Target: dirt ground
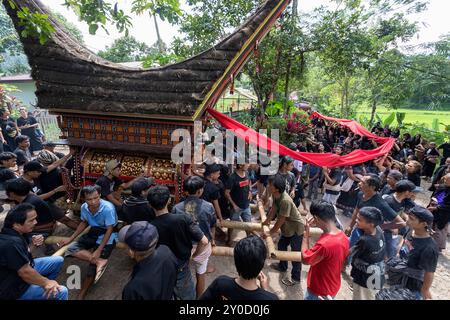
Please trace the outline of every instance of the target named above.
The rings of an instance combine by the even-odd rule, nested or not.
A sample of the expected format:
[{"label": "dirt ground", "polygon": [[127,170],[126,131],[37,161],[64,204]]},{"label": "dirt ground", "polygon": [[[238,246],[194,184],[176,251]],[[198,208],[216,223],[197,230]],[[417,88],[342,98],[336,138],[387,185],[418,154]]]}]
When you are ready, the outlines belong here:
[{"label": "dirt ground", "polygon": [[[121,299],[121,293],[122,289],[127,282],[131,272],[133,264],[132,260],[126,255],[126,250],[120,249],[116,249],[111,256],[109,265],[103,276],[97,284],[92,287],[87,296],[87,299],[94,300],[116,300]],[[304,265],[302,267],[302,278],[300,284],[292,287],[287,287],[280,281],[285,277],[290,275],[290,265],[287,273],[282,274],[270,268],[270,264],[277,261],[268,259],[263,270],[268,277],[271,291],[277,294],[280,299],[295,300],[302,300],[304,292],[306,288],[306,280],[309,267]],[[450,238],[448,238],[447,250],[440,255],[437,269],[431,291],[433,299],[446,300],[450,300]],[[211,257],[210,262],[217,270],[213,273],[207,274],[207,286],[219,275],[237,276],[232,257]],[[67,258],[61,273],[57,280],[62,284],[66,284],[69,276],[68,267],[72,265],[80,266],[83,278],[86,273],[87,262],[85,263],[73,258]],[[350,271],[349,266],[342,278],[342,284],[341,289],[337,295],[337,299],[344,300],[351,300],[352,298]],[[431,193],[427,192],[424,194],[420,194],[417,200],[418,204],[427,205]],[[56,234],[65,236],[70,235],[70,232],[65,226],[59,225]],[[235,243],[246,235],[244,231],[235,231],[233,239]],[[73,289],[69,291],[69,299],[76,299],[79,290]],[[349,224],[349,219],[339,213],[338,217],[345,226]],[[6,209],[0,216],[0,225],[2,225],[6,213]],[[217,245],[225,245],[218,241]]]}]

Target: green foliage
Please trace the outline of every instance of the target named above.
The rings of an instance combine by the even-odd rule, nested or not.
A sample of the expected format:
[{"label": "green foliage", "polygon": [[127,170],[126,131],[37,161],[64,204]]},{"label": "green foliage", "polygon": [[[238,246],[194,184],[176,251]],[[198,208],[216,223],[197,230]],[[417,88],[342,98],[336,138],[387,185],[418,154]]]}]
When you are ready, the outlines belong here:
[{"label": "green foliage", "polygon": [[103,50],[97,53],[99,56],[109,61],[118,63],[123,62],[140,61],[149,55],[158,53],[156,48],[151,48],[144,43],[137,40],[131,36],[124,36],[120,38],[115,40],[112,45]]},{"label": "green foliage", "polygon": [[47,14],[42,14],[38,12],[30,12],[29,8],[25,7],[21,7],[17,12],[17,16],[20,20],[19,25],[23,28],[21,32],[21,36],[25,38],[30,36],[31,37],[38,38],[40,43],[43,44],[49,39],[50,39],[51,35],[55,30],[51,23],[49,22]]},{"label": "green foliage", "polygon": [[71,22],[70,22],[61,14],[57,12],[53,11],[52,12],[52,16],[63,26],[64,30],[70,34],[79,43],[83,45],[84,44],[84,40],[83,35],[81,31],[76,25]]},{"label": "green foliage", "polygon": [[402,132],[408,132],[412,135],[421,134],[424,139],[435,142],[438,144],[440,144],[444,142],[449,140],[450,136],[450,131],[446,130],[447,131],[436,131],[427,127],[425,124],[421,123],[415,123],[411,124],[405,124],[404,128],[403,128]]},{"label": "green foliage", "polygon": [[407,113],[401,112],[396,112],[396,119],[399,126],[401,126],[405,118],[406,114]]},{"label": "green foliage", "polygon": [[168,64],[175,63],[180,61],[180,57],[172,53],[167,53],[153,52],[143,58],[143,67],[148,68],[160,66],[164,66]]},{"label": "green foliage", "polygon": [[437,131],[439,131],[439,119],[435,118],[434,120],[433,118],[432,127],[431,125],[432,129],[432,130]]},{"label": "green foliage", "polygon": [[[90,33],[94,35],[100,26],[108,33],[108,31],[105,26],[108,23],[113,24],[120,33],[125,32],[126,36],[132,23],[131,17],[124,12],[119,6],[119,1],[115,1],[114,5],[106,1],[98,0],[64,0],[65,5],[73,9],[80,19],[88,24]],[[158,16],[160,19],[165,20],[172,24],[177,23],[182,13],[179,0],[133,0],[131,13],[141,14],[147,12],[151,15]]]},{"label": "green foliage", "polygon": [[12,94],[15,92],[20,92],[20,91],[16,86],[7,84],[0,84],[0,108],[8,108],[12,110],[17,110],[18,113],[18,109],[12,109],[12,106],[19,106],[24,104]]},{"label": "green foliage", "polygon": [[395,112],[393,112],[383,121],[383,125],[385,126],[389,125],[390,126],[394,121],[396,117],[396,116]]},{"label": "green foliage", "polygon": [[281,101],[270,101],[266,109],[266,113],[268,117],[273,117],[282,115],[282,114],[284,111],[284,103]]},{"label": "green foliage", "polygon": [[[0,55],[1,53],[0,62],[1,62],[0,69],[0,73],[5,75],[16,74],[21,74],[28,73],[30,69],[27,58],[23,50],[22,44],[11,20],[7,14],[4,6],[0,3]],[[53,12],[52,15],[58,20],[65,30],[69,32],[74,38],[82,44],[83,42],[83,37],[81,31],[73,24],[67,21],[61,14]],[[40,24],[42,20],[38,20],[34,23]],[[46,37],[50,36],[51,33],[47,33]],[[35,25],[29,25],[30,29]],[[14,7],[16,5],[12,3]],[[24,16],[26,20],[28,18]]]},{"label": "green foliage", "polygon": [[90,34],[95,34],[100,25],[108,34],[108,30],[104,27],[107,22],[113,23],[120,32],[128,32],[128,28],[132,25],[130,17],[125,14],[123,10],[118,8],[118,2],[113,6],[106,1],[92,0],[65,0],[64,3],[67,7],[71,8],[78,16],[80,20],[85,21],[88,25]]},{"label": "green foliage", "polygon": [[283,100],[274,100],[269,102],[267,107],[266,110],[266,115],[269,117],[281,116],[285,114],[289,115],[297,111],[297,109],[293,101],[288,101],[287,104],[287,109],[286,111],[285,105],[285,101]]},{"label": "green foliage", "polygon": [[428,109],[433,110],[441,109],[443,105],[450,104],[450,34],[446,34],[441,37],[439,41],[424,45],[425,53],[416,54],[405,57],[405,63],[408,67],[409,85],[411,89],[411,94],[408,100],[407,106],[422,105],[426,105]]},{"label": "green foliage", "polygon": [[164,21],[166,18],[169,23],[174,24],[179,22],[182,15],[182,11],[180,8],[180,4],[179,0],[134,0],[132,4],[132,12],[139,14],[146,12],[150,12],[150,15],[155,15]]}]

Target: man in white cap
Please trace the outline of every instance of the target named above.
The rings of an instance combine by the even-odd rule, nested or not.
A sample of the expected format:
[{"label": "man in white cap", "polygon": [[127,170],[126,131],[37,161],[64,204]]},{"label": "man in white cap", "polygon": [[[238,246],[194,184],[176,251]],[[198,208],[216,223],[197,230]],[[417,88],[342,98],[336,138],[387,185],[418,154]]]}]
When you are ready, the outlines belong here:
[{"label": "man in white cap", "polygon": [[169,248],[162,244],[157,247],[159,236],[157,228],[146,221],[137,221],[121,229],[119,236],[119,241],[127,244],[129,248],[128,252],[129,256],[137,262],[134,268],[130,279],[123,289],[122,296],[122,300],[171,300],[174,296],[174,290],[177,278],[177,259]]}]

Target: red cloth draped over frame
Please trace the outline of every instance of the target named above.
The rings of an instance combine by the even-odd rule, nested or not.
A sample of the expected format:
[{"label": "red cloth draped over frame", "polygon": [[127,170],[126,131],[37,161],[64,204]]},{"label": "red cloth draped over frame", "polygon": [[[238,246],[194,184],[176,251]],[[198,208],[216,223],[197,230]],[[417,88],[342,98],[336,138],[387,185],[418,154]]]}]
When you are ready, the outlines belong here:
[{"label": "red cloth draped over frame", "polygon": [[341,156],[331,153],[320,153],[298,152],[292,150],[267,137],[261,135],[253,129],[247,127],[235,120],[230,118],[215,110],[210,108],[206,110],[225,128],[233,131],[236,136],[244,140],[248,143],[256,145],[271,152],[275,152],[284,156],[289,156],[297,160],[323,167],[337,167],[358,164],[371,160],[389,153],[395,143],[395,139],[379,137],[371,133],[356,121],[350,120],[327,117],[315,112],[310,117],[318,117],[329,121],[333,121],[343,126],[347,127],[356,134],[372,139],[381,145],[372,150],[355,150],[348,154]]}]

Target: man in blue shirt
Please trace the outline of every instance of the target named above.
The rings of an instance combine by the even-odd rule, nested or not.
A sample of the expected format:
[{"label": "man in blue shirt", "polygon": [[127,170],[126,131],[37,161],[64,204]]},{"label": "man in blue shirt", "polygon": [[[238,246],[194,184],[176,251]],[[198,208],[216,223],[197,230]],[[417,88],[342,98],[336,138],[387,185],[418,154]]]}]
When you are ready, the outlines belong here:
[{"label": "man in blue shirt", "polygon": [[[78,298],[83,300],[86,295],[89,288],[100,279],[105,270],[110,256],[115,246],[117,239],[117,233],[114,229],[117,223],[117,217],[115,208],[113,204],[100,198],[101,196],[101,187],[97,185],[83,187],[82,193],[86,201],[81,208],[81,222],[77,229],[70,238],[59,243],[60,247],[71,243],[64,256],[72,256],[82,260],[90,262],[87,277],[84,281]],[[90,231],[80,237],[77,241],[73,242],[89,225]],[[95,249],[91,253],[90,249]]]}]

